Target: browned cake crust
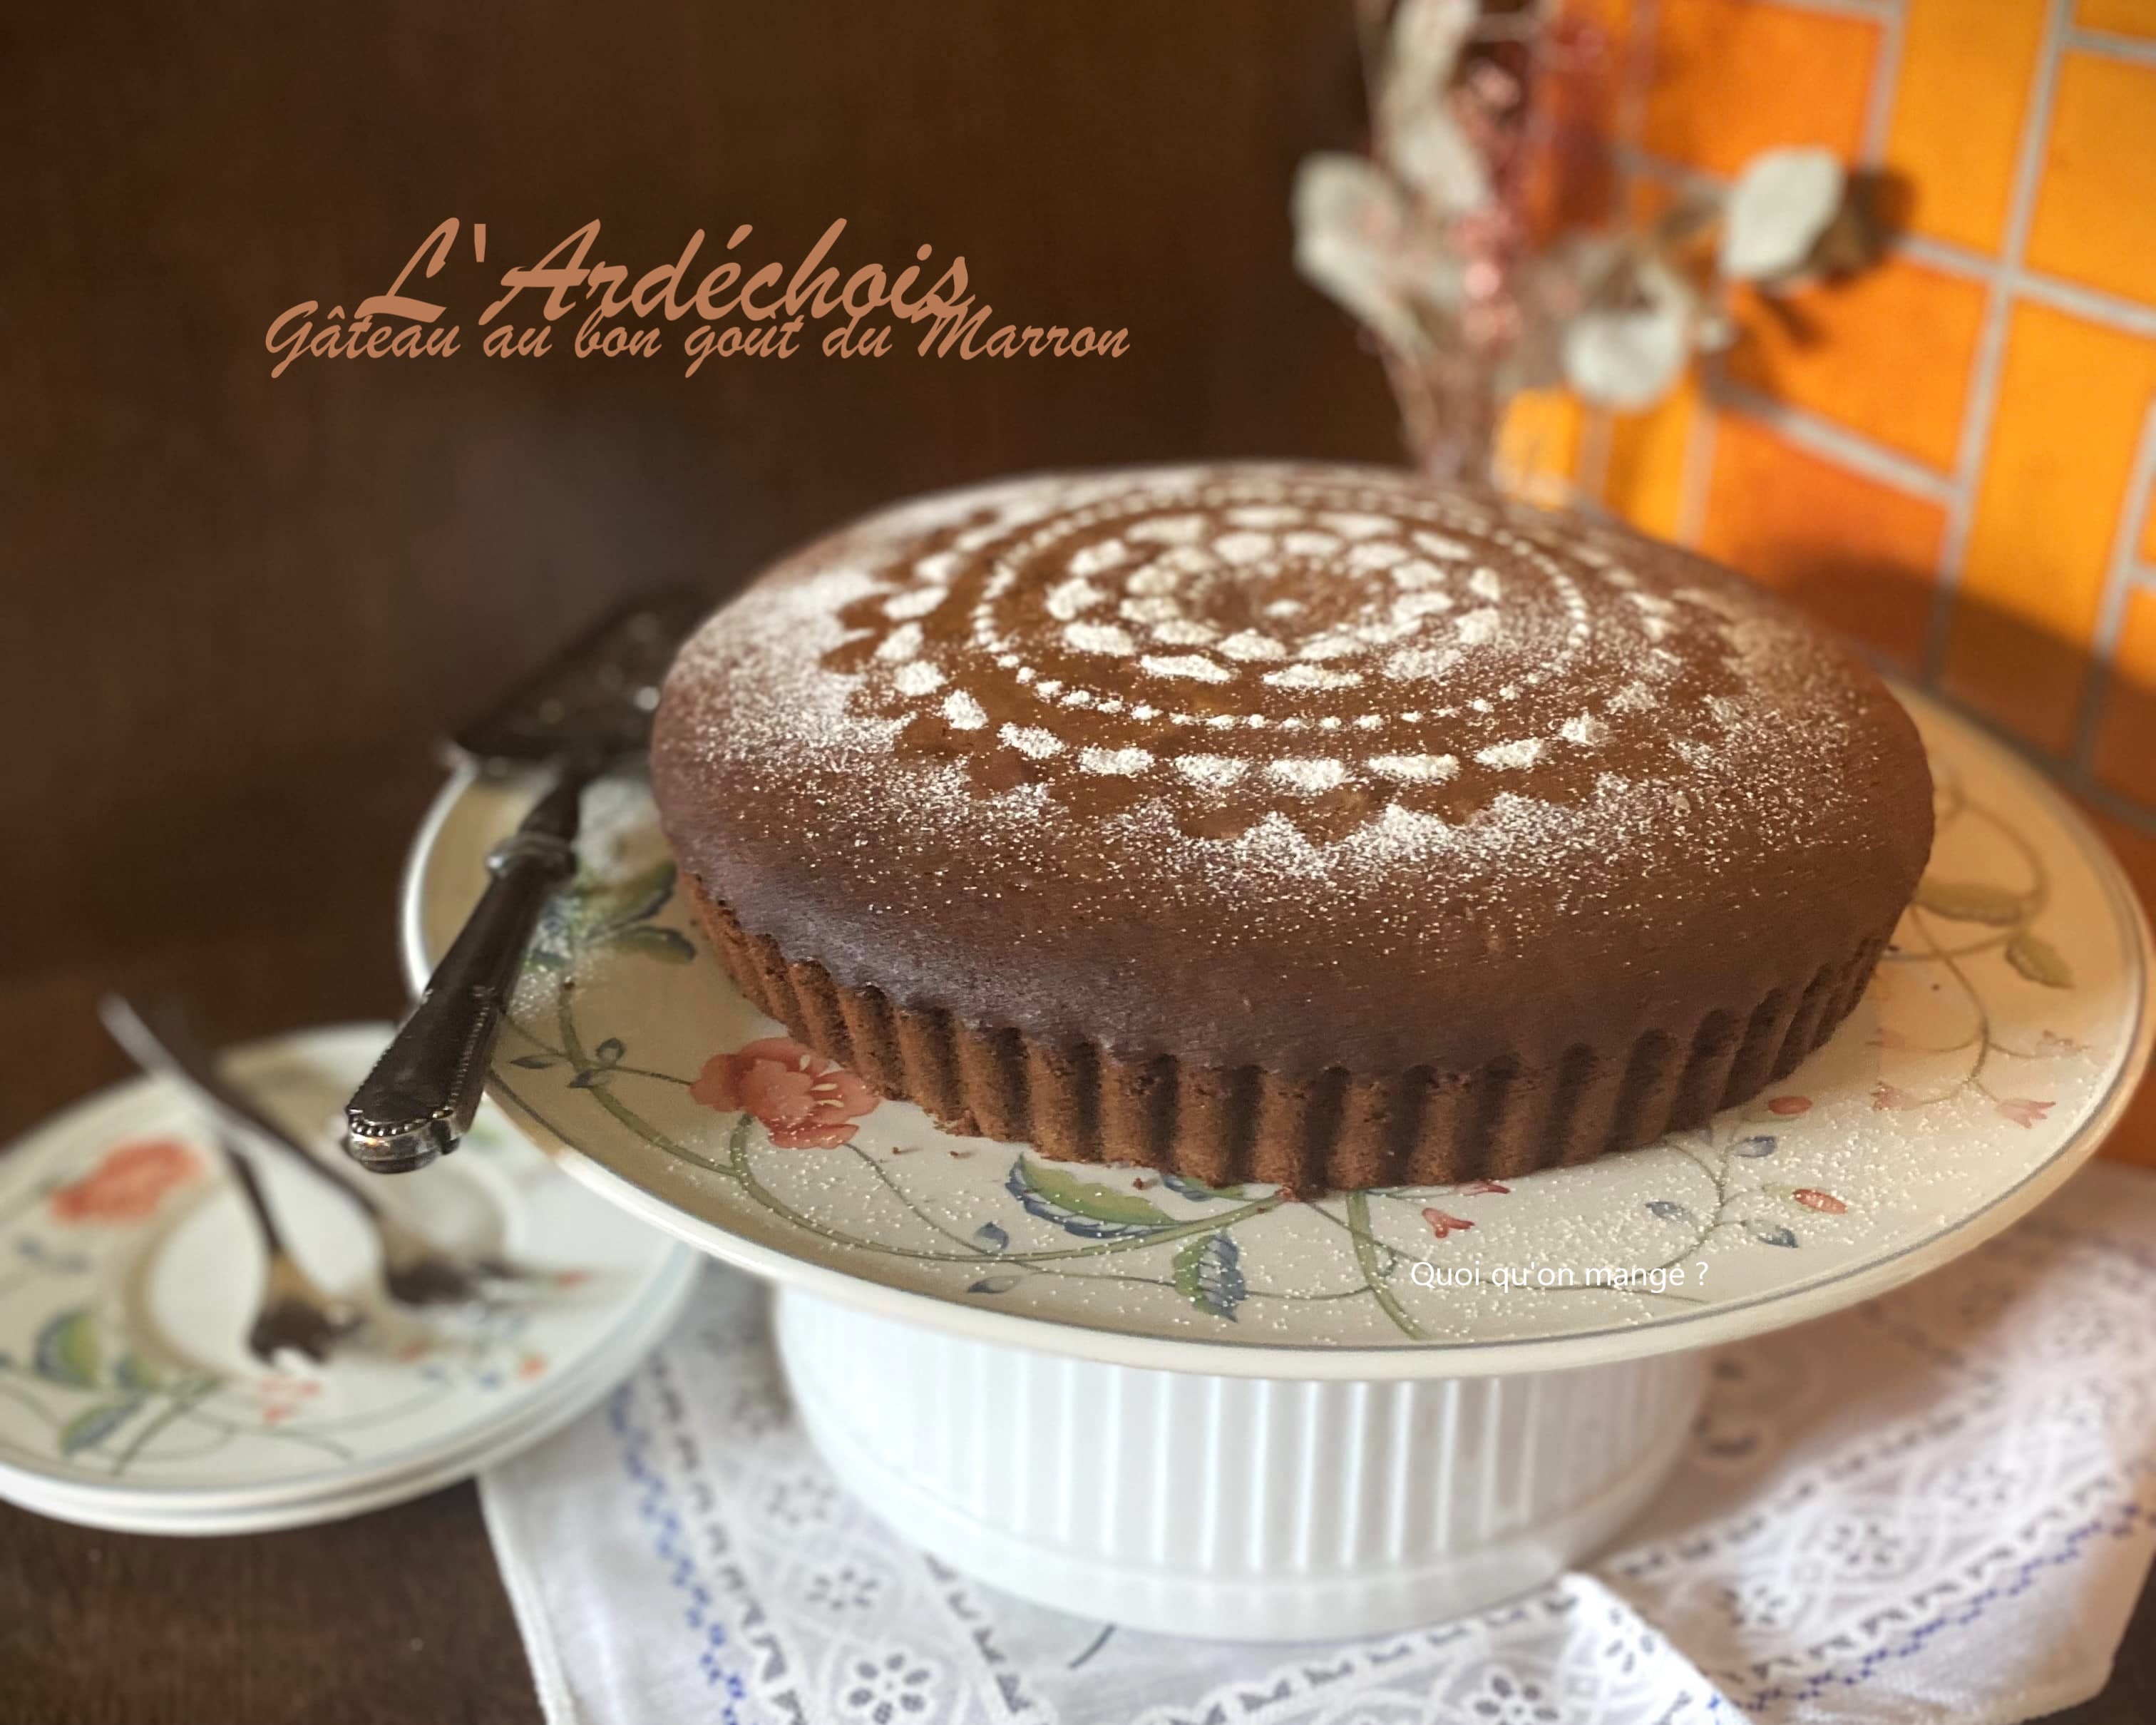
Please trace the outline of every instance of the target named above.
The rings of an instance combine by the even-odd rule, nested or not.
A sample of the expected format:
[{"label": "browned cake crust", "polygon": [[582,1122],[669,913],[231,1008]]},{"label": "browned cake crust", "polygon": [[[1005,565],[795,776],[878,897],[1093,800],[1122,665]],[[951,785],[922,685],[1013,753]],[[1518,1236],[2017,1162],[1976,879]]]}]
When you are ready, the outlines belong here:
[{"label": "browned cake crust", "polygon": [[891,1097],[915,1101],[952,1132],[1028,1143],[1051,1158],[1152,1166],[1214,1185],[1262,1180],[1298,1192],[1508,1178],[1651,1142],[1671,1131],[1697,1126],[1790,1071],[1829,1036],[1860,999],[1892,930],[1881,932],[1798,990],[1776,990],[1741,1016],[1717,1008],[1683,1038],[1654,1029],[1623,1049],[1577,1045],[1553,1066],[1528,1070],[1502,1058],[1476,1071],[1354,1075],[1336,1066],[1314,1077],[1188,1065],[1170,1055],[1127,1060],[1084,1041],[1061,1047],[960,1021],[946,1009],[895,1004],[882,989],[839,988],[814,961],[790,961],[771,939],[747,936],[731,912],[695,888],[694,901],[716,951],[747,997],[808,1046],[847,1066]]},{"label": "browned cake crust", "polygon": [[1856,1004],[1922,870],[1932,837],[1929,776],[1907,716],[1852,655],[1733,574],[1632,534],[1369,470],[1249,465],[1054,477],[978,488],[889,511],[788,558],[702,629],[670,676],[654,739],[654,792],[718,952],[747,995],[810,1045],[961,1131],[1030,1142],[1050,1157],[1143,1163],[1209,1181],[1272,1180],[1300,1190],[1512,1175],[1640,1144],[1748,1097],[1815,1048]]}]

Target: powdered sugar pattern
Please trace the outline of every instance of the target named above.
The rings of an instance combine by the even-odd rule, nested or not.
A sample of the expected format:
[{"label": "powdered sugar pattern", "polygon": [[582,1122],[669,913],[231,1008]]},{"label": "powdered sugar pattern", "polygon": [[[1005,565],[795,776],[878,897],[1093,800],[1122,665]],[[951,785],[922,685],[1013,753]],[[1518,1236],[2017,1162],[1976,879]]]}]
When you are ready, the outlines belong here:
[{"label": "powdered sugar pattern", "polygon": [[[1228,898],[1250,920],[1262,911],[1244,884],[1290,875],[1360,904],[1392,870],[1437,862],[1463,882],[1567,869],[1584,885],[1628,845],[1712,845],[1717,816],[1772,826],[1835,817],[1847,673],[1842,656],[1739,582],[1635,536],[1369,469],[1250,465],[1045,476],[944,494],[881,513],[788,559],[691,639],[669,685],[667,731],[717,786],[741,778],[817,787],[819,826],[887,858],[891,875],[954,838],[1064,874],[1058,849],[1082,829],[1199,904]],[[1298,901],[1297,916],[1322,916],[1332,894]],[[1234,919],[1218,925],[1223,941],[1249,933]]]},{"label": "powdered sugar pattern", "polygon": [[835,612],[845,633],[820,665],[850,681],[850,710],[904,721],[891,742],[896,752],[963,762],[982,795],[1035,783],[1085,814],[1114,816],[1142,795],[1167,799],[1191,834],[1225,839],[1277,814],[1321,844],[1374,823],[1394,804],[1455,822],[1484,809],[1502,789],[1576,804],[1596,785],[1613,742],[1632,769],[1743,723],[1730,615],[1718,593],[1647,583],[1615,552],[1491,500],[1337,470],[1154,472],[979,494],[981,518],[897,540],[861,571],[868,587]]}]

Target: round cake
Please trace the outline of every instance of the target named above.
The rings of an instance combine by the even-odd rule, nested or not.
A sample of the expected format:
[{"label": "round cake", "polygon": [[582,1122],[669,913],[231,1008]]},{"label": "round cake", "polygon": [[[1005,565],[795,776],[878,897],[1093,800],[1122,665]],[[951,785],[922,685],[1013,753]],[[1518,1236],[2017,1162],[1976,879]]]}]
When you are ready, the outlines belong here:
[{"label": "round cake", "polygon": [[710,619],[680,651],[658,711],[651,763],[659,812],[722,962],[749,998],[808,1045],[957,1132],[1029,1143],[1050,1158],[1142,1163],[1209,1183],[1274,1181],[1297,1191],[1504,1177],[1643,1144],[1750,1096],[1820,1044],[1856,1002],[1924,868],[1933,831],[1929,773],[1911,720],[1853,654],[1733,572],[1626,531],[1377,469],[1242,464],[1031,477],[941,495],[880,512],[789,556]]}]

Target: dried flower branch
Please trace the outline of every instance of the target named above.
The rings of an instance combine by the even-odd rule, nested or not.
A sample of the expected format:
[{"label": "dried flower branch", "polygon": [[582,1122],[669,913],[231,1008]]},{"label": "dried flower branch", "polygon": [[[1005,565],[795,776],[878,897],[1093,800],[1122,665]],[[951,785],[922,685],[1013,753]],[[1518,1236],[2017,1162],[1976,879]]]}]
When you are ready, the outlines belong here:
[{"label": "dried flower branch", "polygon": [[1517,390],[1565,383],[1588,402],[1627,411],[1650,406],[1675,387],[1696,354],[1724,347],[1734,335],[1728,307],[1737,283],[1773,295],[1868,264],[1879,249],[1842,163],[1821,149],[1774,150],[1753,159],[1730,187],[1688,189],[1653,221],[1611,231],[1572,230],[1532,244],[1522,206],[1535,139],[1530,123],[1537,88],[1562,59],[1568,70],[1598,45],[1585,33],[1553,24],[1548,0],[1358,0],[1373,126],[1369,155],[1316,154],[1303,162],[1293,192],[1296,268],[1364,325],[1384,362],[1418,464],[1437,476],[1486,475],[1504,404]]}]

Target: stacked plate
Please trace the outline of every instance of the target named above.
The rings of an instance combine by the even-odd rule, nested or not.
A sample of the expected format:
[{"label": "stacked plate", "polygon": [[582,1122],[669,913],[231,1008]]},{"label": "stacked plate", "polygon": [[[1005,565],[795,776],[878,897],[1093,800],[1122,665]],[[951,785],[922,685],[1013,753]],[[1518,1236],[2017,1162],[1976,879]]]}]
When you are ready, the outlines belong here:
[{"label": "stacked plate", "polygon": [[[162,1081],[138,1079],[114,1087],[48,1122],[0,1157],[0,1496],[34,1511],[91,1526],[136,1532],[222,1534],[329,1521],[412,1497],[462,1478],[536,1443],[604,1398],[664,1336],[689,1296],[700,1258],[564,1177],[489,1107],[458,1154],[418,1173],[370,1183],[369,1194],[448,1252],[503,1258],[520,1273],[469,1306],[404,1308],[382,1293],[374,1231],[363,1212],[300,1167],[257,1163],[291,1254],[313,1280],[362,1319],[319,1366],[293,1352],[257,1360],[244,1344],[263,1295],[266,1257],[251,1217],[198,1111]],[[236,1051],[227,1069],[280,1122],[329,1155],[340,1106],[382,1047],[386,1027],[354,1025],[307,1032]]]}]

